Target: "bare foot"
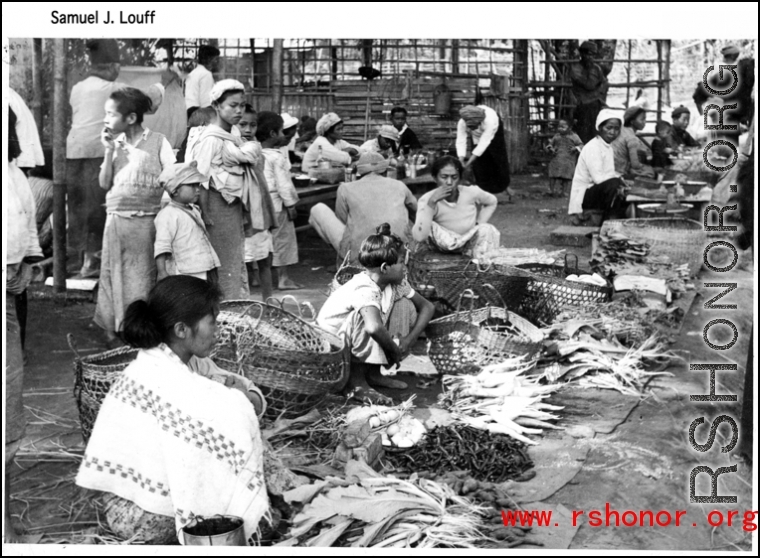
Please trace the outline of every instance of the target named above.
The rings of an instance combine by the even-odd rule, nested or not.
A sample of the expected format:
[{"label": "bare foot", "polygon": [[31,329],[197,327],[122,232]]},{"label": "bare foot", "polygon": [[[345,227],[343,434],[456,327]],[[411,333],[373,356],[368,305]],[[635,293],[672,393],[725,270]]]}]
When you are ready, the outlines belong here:
[{"label": "bare foot", "polygon": [[383,375],[378,371],[377,373],[373,373],[367,374],[367,381],[371,386],[392,389],[398,389],[400,390],[407,389],[408,385],[403,381],[394,379]]},{"label": "bare foot", "polygon": [[367,404],[378,405],[393,406],[394,404],[392,398],[384,395],[369,387],[365,388],[359,388],[357,387],[352,390],[351,398]]},{"label": "bare foot", "polygon": [[289,279],[284,280],[280,280],[278,286],[278,290],[296,290],[303,289],[303,286],[296,283]]}]

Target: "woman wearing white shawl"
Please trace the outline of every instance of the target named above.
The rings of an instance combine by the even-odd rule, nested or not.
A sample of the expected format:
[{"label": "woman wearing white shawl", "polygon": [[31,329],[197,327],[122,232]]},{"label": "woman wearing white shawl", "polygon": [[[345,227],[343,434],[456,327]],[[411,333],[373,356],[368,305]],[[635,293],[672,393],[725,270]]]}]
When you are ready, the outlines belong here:
[{"label": "woman wearing white shawl", "polygon": [[204,185],[199,202],[211,243],[220,260],[219,279],[224,299],[234,299],[248,296],[248,282],[245,267],[244,237],[275,227],[275,213],[263,174],[257,171],[256,167],[261,157],[261,146],[255,142],[243,142],[235,125],[240,121],[244,110],[244,85],[237,81],[229,79],[217,82],[211,91],[212,105],[217,112],[215,121],[204,128],[198,141],[193,145],[190,159],[197,161],[199,172],[211,178]]},{"label": "woman wearing white shawl", "polygon": [[147,301],[138,301],[129,306],[125,320],[124,336],[130,344],[143,349],[111,387],[101,407],[76,480],[79,486],[105,492],[106,518],[110,528],[121,537],[157,543],[168,543],[180,529],[196,516],[231,515],[243,518],[247,541],[255,533],[269,506],[263,472],[262,442],[257,415],[265,411],[265,402],[261,392],[248,380],[220,369],[208,357],[215,345],[216,321],[220,292],[205,281],[189,276],[171,276],[156,284]]}]

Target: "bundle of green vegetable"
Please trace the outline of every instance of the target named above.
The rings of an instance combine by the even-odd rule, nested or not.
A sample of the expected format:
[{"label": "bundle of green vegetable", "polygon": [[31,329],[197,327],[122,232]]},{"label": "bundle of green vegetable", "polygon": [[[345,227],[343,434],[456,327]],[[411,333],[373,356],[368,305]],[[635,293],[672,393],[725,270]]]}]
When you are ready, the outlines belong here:
[{"label": "bundle of green vegetable", "polygon": [[[658,334],[653,334],[633,348],[629,348],[614,339],[597,339],[578,328],[574,328],[570,339],[556,341],[549,355],[553,362],[540,370],[540,379],[551,382],[566,381],[577,381],[578,386],[616,390],[626,395],[639,396],[650,378],[661,375],[673,375],[668,373],[656,371],[648,372],[647,368],[656,368],[660,369],[679,357],[670,351],[665,343]],[[565,323],[566,328],[571,324]]]},{"label": "bundle of green vegetable", "polygon": [[285,500],[292,505],[303,505],[302,511],[293,518],[289,538],[276,546],[336,546],[394,548],[431,548],[435,547],[472,548],[490,541],[483,531],[485,519],[491,514],[487,507],[477,505],[457,495],[446,485],[418,478],[407,481],[381,476],[365,468],[356,473],[358,462],[351,462],[347,468],[347,480],[331,478],[284,493]]},{"label": "bundle of green vegetable", "polygon": [[561,429],[547,421],[559,419],[557,415],[547,412],[560,410],[563,408],[543,403],[543,399],[562,386],[541,386],[536,379],[522,376],[536,365],[532,360],[527,365],[523,359],[511,359],[506,361],[483,368],[477,375],[445,376],[442,381],[445,391],[441,398],[444,407],[451,411],[461,423],[496,434],[504,434],[528,444],[534,445],[538,443],[527,437],[528,434],[541,434],[544,429]]}]

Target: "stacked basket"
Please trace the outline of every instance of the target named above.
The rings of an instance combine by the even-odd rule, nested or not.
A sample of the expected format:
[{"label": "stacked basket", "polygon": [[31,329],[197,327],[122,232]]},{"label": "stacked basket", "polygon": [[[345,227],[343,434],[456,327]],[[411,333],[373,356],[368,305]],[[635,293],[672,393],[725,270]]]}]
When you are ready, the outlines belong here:
[{"label": "stacked basket", "polygon": [[441,303],[447,314],[455,311],[461,294],[469,290],[473,293],[474,307],[502,306],[515,311],[519,308],[528,286],[529,277],[506,266],[492,266],[482,267],[475,263],[467,256],[460,254],[443,254],[428,251],[414,253],[410,258],[408,275],[411,285],[423,295]]},{"label": "stacked basket", "polygon": [[574,266],[570,267],[566,256],[565,265],[539,264],[519,264],[518,268],[531,273],[531,277],[519,313],[535,323],[540,325],[553,323],[554,319],[568,306],[583,306],[608,302],[612,295],[612,289],[608,286],[602,286],[576,281],[569,281],[565,278],[572,274],[581,275],[591,273],[578,268],[576,256]]},{"label": "stacked basket", "polygon": [[78,409],[83,438],[86,444],[89,439],[98,413],[103,401],[111,386],[121,375],[126,367],[136,358],[138,350],[128,347],[123,347],[95,355],[82,357],[78,352],[72,335],[68,334],[67,339],[70,347],[76,356],[74,363],[75,381],[74,394]]},{"label": "stacked basket", "polygon": [[476,373],[484,366],[517,357],[529,360],[537,357],[540,353],[544,336],[538,328],[520,316],[503,308],[489,307],[462,311],[431,321],[426,331],[429,341],[428,354],[437,371],[444,375],[452,375]]},{"label": "stacked basket", "polygon": [[646,243],[650,246],[650,255],[666,255],[672,264],[676,265],[689,264],[690,276],[695,276],[701,268],[703,263],[703,249],[707,240],[703,225],[696,221],[679,218],[654,218],[647,219],[608,220],[604,222],[600,234],[603,235],[608,232],[614,232],[622,234],[633,240]]},{"label": "stacked basket", "polygon": [[321,403],[327,395],[343,388],[348,380],[350,355],[343,340],[317,328],[279,306],[244,300],[223,302],[217,319],[220,335],[216,350],[212,357],[217,364],[229,371],[242,374],[254,382],[266,396],[268,415],[291,418],[306,413]]}]

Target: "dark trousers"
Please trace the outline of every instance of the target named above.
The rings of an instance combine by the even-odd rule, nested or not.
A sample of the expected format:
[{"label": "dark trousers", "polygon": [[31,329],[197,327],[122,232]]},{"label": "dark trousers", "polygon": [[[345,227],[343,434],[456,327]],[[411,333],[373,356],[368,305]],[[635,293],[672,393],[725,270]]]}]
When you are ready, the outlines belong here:
[{"label": "dark trousers", "polygon": [[603,220],[612,219],[621,219],[625,218],[627,204],[619,188],[624,185],[620,178],[613,178],[594,185],[586,190],[582,204],[583,210],[597,210],[602,211],[603,216]]},{"label": "dark trousers", "polygon": [[596,119],[602,107],[602,102],[598,100],[590,103],[582,103],[577,105],[574,112],[575,126],[574,130],[583,142],[586,143],[592,139],[597,135],[596,124]]},{"label": "dark trousers", "polygon": [[94,253],[101,250],[106,218],[105,200],[106,191],[99,186],[99,172],[103,161],[103,157],[86,159],[67,159],[67,206],[68,232],[67,237],[70,250],[78,254],[83,252]]}]

